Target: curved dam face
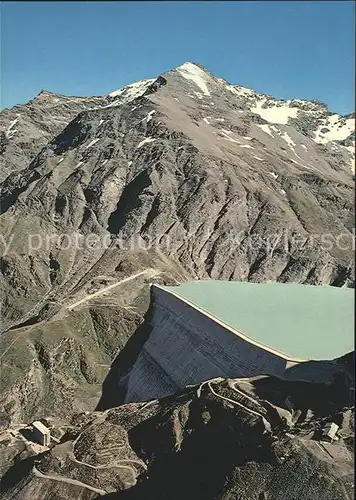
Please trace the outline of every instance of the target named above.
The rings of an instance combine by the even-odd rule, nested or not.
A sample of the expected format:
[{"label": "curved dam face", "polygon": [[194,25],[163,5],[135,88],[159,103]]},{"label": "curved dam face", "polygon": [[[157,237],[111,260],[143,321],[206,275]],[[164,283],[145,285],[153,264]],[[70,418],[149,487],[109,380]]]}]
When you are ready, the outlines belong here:
[{"label": "curved dam face", "polygon": [[[232,378],[241,378],[262,375],[269,375],[291,380],[300,380],[326,382],[332,379],[335,373],[340,370],[340,365],[334,361],[332,356],[328,359],[312,358],[298,359],[279,351],[278,348],[262,344],[261,337],[257,340],[246,332],[237,330],[199,306],[175,292],[181,287],[165,287],[151,285],[151,294],[150,313],[147,320],[150,333],[131,369],[120,380],[120,387],[125,395],[125,402],[143,401],[171,395],[189,385],[194,385],[215,377]],[[265,313],[266,330],[280,326],[279,321],[273,323],[271,316]],[[286,293],[294,293],[292,285],[280,285]],[[313,292],[325,293],[324,287],[313,287]],[[321,326],[315,323],[315,336],[319,336]],[[284,335],[292,335],[284,325],[281,329]],[[268,287],[270,284],[250,284],[254,287]],[[240,293],[236,293],[234,300],[239,303]],[[344,293],[336,296],[344,301]],[[300,328],[306,323],[302,317]],[[222,300],[217,295],[216,300]]]},{"label": "curved dam face", "polygon": [[141,401],[168,396],[190,385],[196,384],[215,377],[234,378],[254,376],[264,374],[283,377],[288,360],[277,353],[254,344],[236,334],[220,322],[160,287],[151,286],[151,306],[150,322],[151,332],[130,372],[121,378],[120,385],[126,390],[125,402]]}]

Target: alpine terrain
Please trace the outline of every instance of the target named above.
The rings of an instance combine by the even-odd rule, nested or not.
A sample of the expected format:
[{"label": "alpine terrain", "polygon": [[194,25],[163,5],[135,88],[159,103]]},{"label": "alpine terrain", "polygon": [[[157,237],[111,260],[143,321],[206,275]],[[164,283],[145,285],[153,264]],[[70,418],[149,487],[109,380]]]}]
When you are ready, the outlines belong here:
[{"label": "alpine terrain", "polygon": [[[0,445],[1,499],[76,499],[113,498],[282,500],[287,499],[351,499],[353,495],[353,354],[333,361],[334,380],[315,383],[262,376],[248,379],[213,379],[161,400],[121,405],[116,392],[121,373],[130,366],[140,347],[150,301],[149,284],[175,284],[196,279],[235,280],[353,287],[355,276],[354,255],[355,115],[339,116],[319,101],[281,100],[216,77],[200,65],[189,62],[157,77],[133,83],[102,97],[69,97],[42,90],[32,101],[0,112],[1,194],[1,346]],[[52,444],[48,447],[31,442],[28,426],[36,419],[51,428]],[[321,441],[322,431],[330,421],[340,426],[337,444]],[[317,362],[327,367],[330,360]]]}]

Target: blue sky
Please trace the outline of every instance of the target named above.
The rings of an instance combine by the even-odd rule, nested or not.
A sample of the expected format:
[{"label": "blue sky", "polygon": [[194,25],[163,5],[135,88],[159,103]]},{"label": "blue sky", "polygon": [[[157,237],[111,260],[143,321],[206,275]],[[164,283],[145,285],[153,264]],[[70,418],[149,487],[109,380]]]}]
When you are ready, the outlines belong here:
[{"label": "blue sky", "polygon": [[199,62],[216,75],[228,80],[280,98],[297,98],[318,99],[327,104],[331,110],[344,114],[354,111],[354,2],[338,1],[225,2],[221,1],[202,2],[6,2],[1,5],[2,83],[1,108],[25,102],[44,89],[70,95],[102,95],[140,79],[153,77],[187,61]]}]

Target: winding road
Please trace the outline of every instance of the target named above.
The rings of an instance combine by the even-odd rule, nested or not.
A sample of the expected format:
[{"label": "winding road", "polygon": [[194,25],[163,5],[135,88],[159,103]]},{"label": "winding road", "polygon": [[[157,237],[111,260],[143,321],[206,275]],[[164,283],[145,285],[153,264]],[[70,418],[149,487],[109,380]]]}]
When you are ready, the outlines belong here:
[{"label": "winding road", "polygon": [[156,276],[160,274],[160,271],[153,269],[147,269],[140,272],[123,279],[123,280],[119,281],[99,290],[93,294],[89,294],[80,300],[65,307],[69,310],[73,310],[76,307],[92,299],[104,294],[109,291],[124,283],[128,282],[138,277],[146,274],[150,277]]},{"label": "winding road", "polygon": [[[151,268],[145,270],[130,276],[97,291],[96,293],[86,295],[85,297],[74,303],[64,306],[64,309],[71,311],[78,306],[81,305],[90,300],[104,294],[113,289],[123,284],[133,280],[140,276],[145,275],[152,278],[159,275],[161,271]],[[0,356],[0,360],[1,360],[18,339],[22,335],[29,332],[38,327],[40,323],[36,323],[30,327],[22,327],[20,332],[15,338],[2,353]],[[13,330],[8,330],[7,330],[4,334],[9,332]]]},{"label": "winding road", "polygon": [[33,467],[33,472],[35,476],[42,478],[56,481],[74,485],[77,486],[88,489],[102,496],[102,495],[106,495],[108,492],[104,490],[93,487],[87,484],[77,480],[68,478],[62,476],[46,475],[42,473],[35,467]]}]

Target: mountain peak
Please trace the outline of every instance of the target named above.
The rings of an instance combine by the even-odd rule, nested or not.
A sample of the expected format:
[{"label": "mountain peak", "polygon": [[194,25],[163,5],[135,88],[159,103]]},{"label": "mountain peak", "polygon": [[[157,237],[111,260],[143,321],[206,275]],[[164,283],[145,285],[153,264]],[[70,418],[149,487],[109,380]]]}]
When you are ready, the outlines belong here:
[{"label": "mountain peak", "polygon": [[40,97],[51,96],[51,97],[57,95],[56,93],[55,95],[55,93],[45,89],[43,89],[34,97],[36,98]]},{"label": "mountain peak", "polygon": [[174,69],[180,70],[179,69],[191,70],[195,68],[199,68],[199,69],[204,71],[207,72],[206,68],[204,66],[199,63],[198,63],[191,61],[186,61],[186,62],[179,66]]}]

